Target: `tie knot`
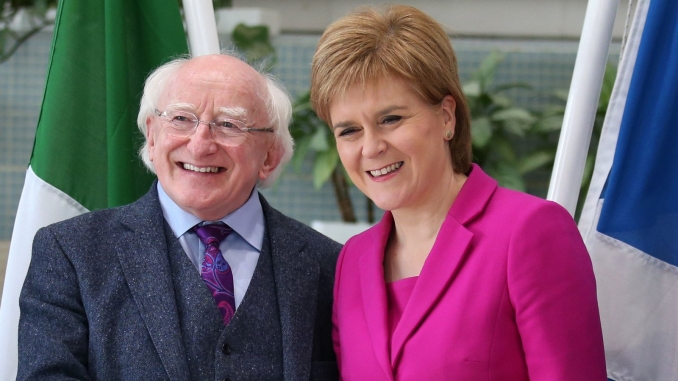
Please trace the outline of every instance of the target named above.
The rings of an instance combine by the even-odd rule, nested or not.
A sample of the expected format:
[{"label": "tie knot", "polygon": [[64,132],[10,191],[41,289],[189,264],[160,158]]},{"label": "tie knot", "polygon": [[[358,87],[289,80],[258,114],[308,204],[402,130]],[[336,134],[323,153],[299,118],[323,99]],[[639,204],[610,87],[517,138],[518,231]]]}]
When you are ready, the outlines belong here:
[{"label": "tie knot", "polygon": [[196,225],[193,229],[205,246],[208,246],[221,243],[233,230],[227,225],[221,222],[213,224]]}]

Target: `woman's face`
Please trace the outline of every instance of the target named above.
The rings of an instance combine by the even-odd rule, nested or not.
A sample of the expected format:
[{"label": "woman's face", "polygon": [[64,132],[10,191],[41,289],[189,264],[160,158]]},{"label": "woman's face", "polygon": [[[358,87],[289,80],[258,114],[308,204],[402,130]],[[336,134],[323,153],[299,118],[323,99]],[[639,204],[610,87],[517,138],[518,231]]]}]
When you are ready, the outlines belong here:
[{"label": "woman's face", "polygon": [[374,201],[377,206],[385,210],[418,207],[437,201],[432,196],[450,185],[444,179],[450,179],[453,173],[446,131],[454,133],[455,121],[455,100],[449,95],[439,105],[431,106],[412,90],[405,80],[398,77],[391,77],[361,85],[355,85],[342,96],[332,101],[329,108],[332,129],[336,139],[339,156],[351,179],[361,191]]}]

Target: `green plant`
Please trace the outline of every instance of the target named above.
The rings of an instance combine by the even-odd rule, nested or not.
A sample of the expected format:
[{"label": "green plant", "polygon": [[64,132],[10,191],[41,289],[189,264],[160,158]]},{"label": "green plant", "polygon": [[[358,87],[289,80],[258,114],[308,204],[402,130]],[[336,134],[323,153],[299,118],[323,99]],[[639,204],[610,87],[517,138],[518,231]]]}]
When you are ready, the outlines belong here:
[{"label": "green plant", "polygon": [[[0,65],[10,58],[22,44],[45,27],[53,24],[53,20],[47,18],[47,13],[49,9],[56,7],[57,0],[0,0]],[[17,30],[12,28],[12,24],[21,12],[25,12],[26,19],[28,22],[28,29],[22,30]]]},{"label": "green plant", "polygon": [[276,51],[270,40],[268,27],[262,25],[250,26],[240,23],[233,30],[231,38],[233,43],[238,50],[245,55],[245,59],[252,64],[256,66],[260,66],[263,70],[267,71],[271,70],[277,59]]},{"label": "green plant", "polygon": [[[491,176],[503,186],[524,191],[525,187],[524,175],[553,161],[554,154],[551,150],[543,148],[541,142],[546,135],[534,127],[538,119],[534,113],[526,109],[514,106],[510,98],[505,95],[506,91],[516,89],[531,89],[527,84],[521,83],[494,84],[494,79],[497,68],[505,56],[495,51],[483,60],[479,68],[473,73],[470,81],[464,85],[463,89],[470,107],[472,120],[472,139],[474,160]],[[534,140],[537,144],[518,148],[517,141],[526,138]]]},{"label": "green plant", "polygon": [[212,0],[213,4],[213,7],[215,10],[219,8],[230,8],[232,5],[232,1],[230,0]]},{"label": "green plant", "polygon": [[[357,220],[349,191],[352,184],[339,160],[334,137],[327,125],[317,115],[312,109],[310,103],[310,93],[306,92],[295,99],[293,111],[293,119],[290,129],[296,144],[295,151],[291,163],[293,168],[299,171],[304,160],[310,153],[313,158],[313,180],[315,188],[319,189],[324,183],[330,180],[333,186],[338,207],[343,221],[348,222],[356,222]],[[368,222],[373,222],[372,202],[368,200]]]}]

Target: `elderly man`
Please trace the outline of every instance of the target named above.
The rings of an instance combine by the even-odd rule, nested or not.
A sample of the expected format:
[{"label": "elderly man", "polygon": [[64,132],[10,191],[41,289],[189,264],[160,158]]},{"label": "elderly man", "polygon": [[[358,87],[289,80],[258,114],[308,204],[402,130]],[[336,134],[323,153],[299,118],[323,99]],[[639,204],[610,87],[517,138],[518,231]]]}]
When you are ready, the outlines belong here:
[{"label": "elderly man", "polygon": [[93,212],[41,229],[35,237],[32,260],[20,298],[19,357],[18,379],[179,380],[324,380],[338,377],[331,341],[331,310],[334,269],[340,245],[271,208],[255,188],[272,182],[291,155],[293,144],[288,128],[291,111],[290,99],[277,83],[236,58],[223,54],[171,61],[148,76],[137,123],[147,139],[140,153],[147,166],[157,174],[158,181],[138,202],[118,208]]}]

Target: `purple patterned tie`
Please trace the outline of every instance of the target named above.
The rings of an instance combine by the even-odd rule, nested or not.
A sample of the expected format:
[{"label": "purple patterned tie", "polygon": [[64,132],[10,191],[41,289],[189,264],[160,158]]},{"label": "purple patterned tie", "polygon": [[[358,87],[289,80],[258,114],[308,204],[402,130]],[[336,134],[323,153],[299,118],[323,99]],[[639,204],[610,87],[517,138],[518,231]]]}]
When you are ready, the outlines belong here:
[{"label": "purple patterned tie", "polygon": [[223,321],[226,326],[234,315],[235,309],[233,275],[230,267],[228,263],[224,258],[220,249],[219,245],[233,230],[227,225],[221,223],[193,227],[200,240],[206,245],[205,257],[202,264],[201,273],[203,280],[211,292],[223,317]]}]

